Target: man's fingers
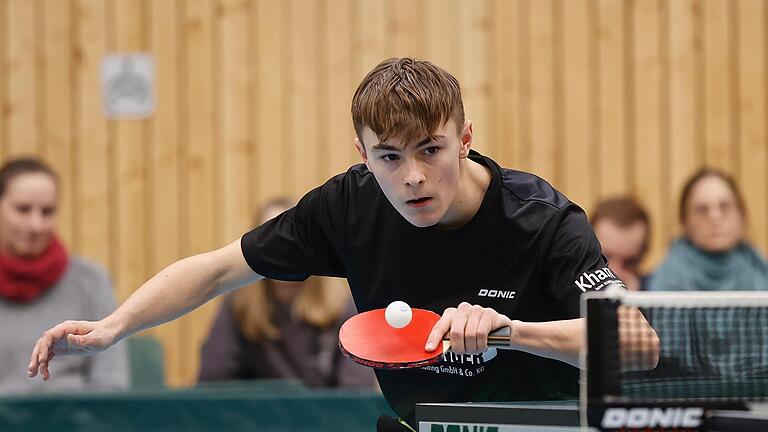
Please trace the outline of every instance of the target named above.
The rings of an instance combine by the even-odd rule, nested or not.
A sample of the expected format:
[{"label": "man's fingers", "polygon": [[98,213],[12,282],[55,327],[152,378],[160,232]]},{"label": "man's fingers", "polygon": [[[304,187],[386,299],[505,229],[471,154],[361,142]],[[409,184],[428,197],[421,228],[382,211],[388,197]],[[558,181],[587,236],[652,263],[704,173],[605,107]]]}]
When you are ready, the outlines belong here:
[{"label": "man's fingers", "polygon": [[51,351],[48,356],[42,363],[42,372],[43,378],[44,380],[48,380],[50,378],[49,365],[50,360],[54,357],[55,354]]},{"label": "man's fingers", "polygon": [[39,345],[39,340],[37,341],[33,349],[32,353],[30,357],[30,362],[28,368],[28,374],[31,378],[37,375],[39,363],[38,361]]},{"label": "man's fingers", "polygon": [[83,337],[72,334],[68,334],[67,337],[67,343],[71,345],[78,345],[78,346],[82,344],[82,338]]},{"label": "man's fingers", "polygon": [[448,308],[434,326],[425,347],[426,351],[433,351],[441,341],[445,334],[449,333],[452,350],[457,354],[484,352],[488,350],[488,335],[494,330],[509,324],[509,320],[505,315],[497,313],[494,309],[462,302],[457,308]]},{"label": "man's fingers", "polygon": [[464,337],[465,345],[465,352],[470,353],[478,352],[484,335],[479,334],[478,328],[482,317],[482,308],[479,306],[473,306],[470,311],[465,328],[465,333]]},{"label": "man's fingers", "polygon": [[41,366],[46,361],[51,357],[48,348],[48,339],[44,336],[37,341],[30,358],[30,363],[28,369],[28,373],[30,377],[35,377],[40,372]]},{"label": "man's fingers", "polygon": [[48,334],[44,334],[39,340],[37,345],[39,348],[37,359],[38,364],[42,363],[46,359],[48,358],[48,354],[51,348],[52,338]]},{"label": "man's fingers", "polygon": [[44,363],[45,367],[45,373],[44,375],[46,380],[50,378],[49,365],[51,360],[55,355],[55,354],[52,350],[49,354],[48,358],[46,359]]},{"label": "man's fingers", "polygon": [[434,351],[442,342],[443,336],[450,330],[451,317],[455,311],[455,308],[447,308],[441,317],[433,327],[425,346],[425,350],[429,352]]},{"label": "man's fingers", "polygon": [[45,332],[37,341],[30,356],[30,362],[28,368],[28,373],[29,377],[34,377],[41,373],[44,380],[50,379],[49,363],[58,349],[61,353],[66,353],[67,349],[67,345],[72,334],[85,334],[90,330],[82,322],[66,321],[57,325]]},{"label": "man's fingers", "polygon": [[477,331],[478,335],[478,352],[484,352],[488,350],[488,335],[493,329],[494,320],[495,316],[495,312],[491,311],[484,311],[478,325]]},{"label": "man's fingers", "polygon": [[27,373],[29,378],[33,378],[33,377],[37,376],[38,370],[38,365],[33,363],[30,363],[30,365],[28,368]]},{"label": "man's fingers", "polygon": [[425,346],[425,350],[430,352],[435,350],[442,342],[443,336],[448,332],[450,323],[441,319],[434,325],[432,330],[428,338]]},{"label": "man's fingers", "polygon": [[466,349],[465,340],[465,334],[468,316],[466,312],[460,309],[453,317],[451,325],[450,334],[451,348],[456,354],[464,354]]},{"label": "man's fingers", "polygon": [[39,343],[40,349],[38,355],[38,359],[39,369],[42,374],[44,380],[48,380],[50,377],[50,373],[48,368],[48,364],[50,360],[53,356],[53,351],[51,345],[53,341],[52,337],[48,335],[44,335],[41,339],[41,343]]}]

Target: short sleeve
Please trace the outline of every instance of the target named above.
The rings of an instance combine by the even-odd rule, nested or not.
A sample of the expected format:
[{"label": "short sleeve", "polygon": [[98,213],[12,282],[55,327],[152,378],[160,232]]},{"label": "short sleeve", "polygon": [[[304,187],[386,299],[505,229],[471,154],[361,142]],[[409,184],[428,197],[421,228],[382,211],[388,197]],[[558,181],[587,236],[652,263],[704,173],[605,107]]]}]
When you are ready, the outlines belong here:
[{"label": "short sleeve", "polygon": [[241,245],[244,257],[251,268],[258,274],[271,279],[294,281],[304,280],[311,275],[339,277],[346,277],[340,252],[344,239],[347,201],[343,192],[343,178],[338,176],[322,186],[313,190],[303,197],[296,206],[242,236]]},{"label": "short sleeve", "polygon": [[609,268],[602,254],[600,245],[583,211],[577,205],[569,204],[552,217],[547,227],[550,231],[551,244],[545,257],[544,269],[548,277],[548,290],[557,299],[564,302],[566,311],[570,318],[580,317],[580,297],[583,292],[600,290],[611,284],[624,285]]}]

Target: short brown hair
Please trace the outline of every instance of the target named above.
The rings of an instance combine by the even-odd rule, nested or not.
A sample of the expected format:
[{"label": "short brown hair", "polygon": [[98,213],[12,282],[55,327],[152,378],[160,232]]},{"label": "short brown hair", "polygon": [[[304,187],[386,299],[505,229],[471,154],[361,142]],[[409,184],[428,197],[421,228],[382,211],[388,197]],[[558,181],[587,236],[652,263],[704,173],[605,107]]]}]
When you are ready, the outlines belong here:
[{"label": "short brown hair", "polygon": [[430,62],[417,60],[410,58],[391,58],[380,63],[364,78],[353,96],[351,109],[353,122],[357,135],[362,143],[362,130],[367,125],[383,142],[395,137],[407,144],[428,137],[432,137],[437,129],[450,119],[455,121],[459,134],[464,125],[464,110],[459,83],[454,76]]},{"label": "short brown hair", "polygon": [[634,199],[630,197],[616,197],[603,200],[595,208],[590,217],[590,221],[592,225],[596,224],[600,219],[607,219],[622,227],[627,227],[637,222],[642,222],[648,226],[650,220],[648,214],[642,206]]},{"label": "short brown hair", "polygon": [[735,198],[737,207],[741,213],[742,218],[746,218],[746,208],[740,191],[736,184],[735,180],[729,175],[724,172],[714,168],[702,168],[693,174],[691,178],[686,182],[683,188],[679,204],[679,219],[681,223],[684,223],[687,216],[687,204],[690,199],[694,186],[700,181],[708,177],[715,177],[721,179],[731,190]]},{"label": "short brown hair", "polygon": [[605,219],[610,221],[622,228],[627,228],[638,222],[643,223],[646,227],[646,232],[643,247],[643,252],[648,249],[650,241],[651,225],[649,216],[646,210],[634,199],[630,197],[616,197],[602,200],[594,209],[590,217],[590,222],[593,227],[601,220]]}]

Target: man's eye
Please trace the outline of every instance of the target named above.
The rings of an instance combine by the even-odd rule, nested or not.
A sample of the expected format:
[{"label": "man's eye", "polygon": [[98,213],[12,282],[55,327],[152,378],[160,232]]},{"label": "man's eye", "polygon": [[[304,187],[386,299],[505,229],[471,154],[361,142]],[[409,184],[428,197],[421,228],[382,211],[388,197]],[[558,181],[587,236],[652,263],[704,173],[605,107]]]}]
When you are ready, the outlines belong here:
[{"label": "man's eye", "polygon": [[425,149],[426,153],[432,155],[438,153],[439,149],[439,147],[435,146],[430,146]]},{"label": "man's eye", "polygon": [[398,158],[399,157],[395,154],[386,154],[382,156],[382,159],[387,162],[391,162],[397,160]]}]

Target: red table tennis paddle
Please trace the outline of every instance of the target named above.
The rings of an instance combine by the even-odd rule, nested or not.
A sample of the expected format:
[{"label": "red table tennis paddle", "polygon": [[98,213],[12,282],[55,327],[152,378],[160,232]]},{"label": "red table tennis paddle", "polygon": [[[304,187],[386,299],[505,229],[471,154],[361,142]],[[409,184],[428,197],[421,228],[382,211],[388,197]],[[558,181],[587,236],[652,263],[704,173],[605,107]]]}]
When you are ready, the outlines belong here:
[{"label": "red table tennis paddle", "polygon": [[[385,320],[385,309],[376,309],[353,316],[342,325],[339,334],[339,346],[343,353],[355,362],[374,368],[387,369],[396,369],[417,368],[439,362],[450,344],[446,338],[443,342],[443,348],[430,352],[425,350],[424,347],[433,327],[441,316],[431,311],[413,308],[412,313],[412,321],[406,326],[399,329],[391,327]],[[488,346],[510,346],[510,327],[504,327],[489,333]]]}]

